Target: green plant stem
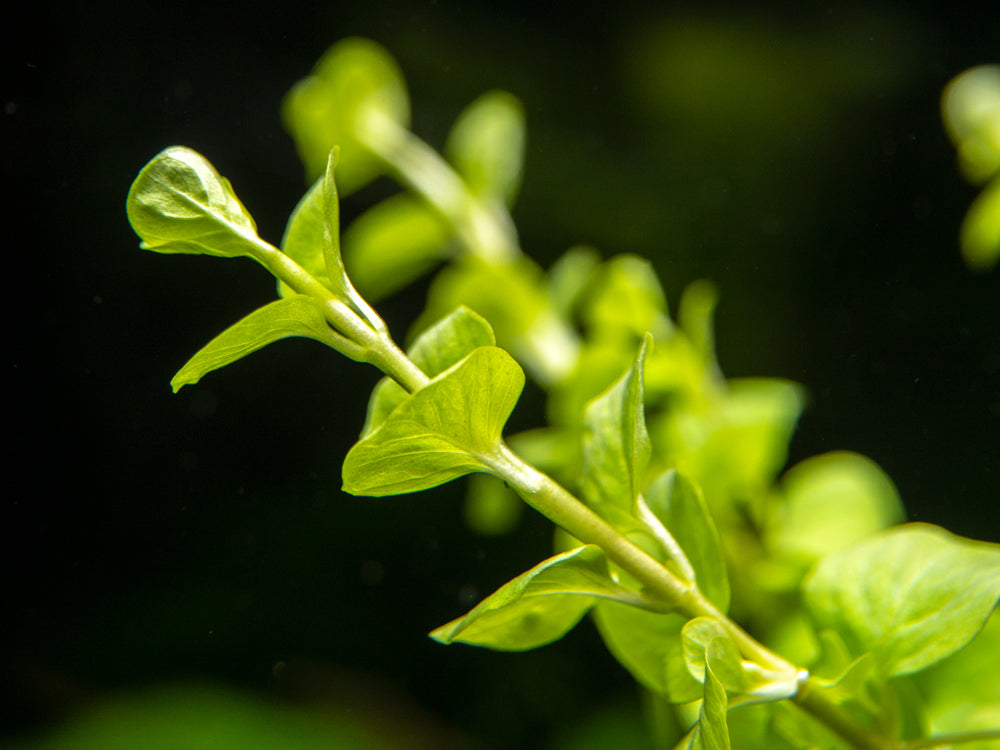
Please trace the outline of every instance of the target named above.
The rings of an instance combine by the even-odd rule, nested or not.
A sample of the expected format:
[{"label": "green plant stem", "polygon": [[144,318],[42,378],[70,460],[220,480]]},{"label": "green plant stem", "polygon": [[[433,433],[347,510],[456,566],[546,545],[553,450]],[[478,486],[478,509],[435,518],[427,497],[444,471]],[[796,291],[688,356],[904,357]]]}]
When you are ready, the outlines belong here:
[{"label": "green plant stem", "polygon": [[372,109],[356,129],[355,137],[385,163],[402,183],[410,187],[453,225],[468,251],[489,263],[508,264],[522,255],[512,220],[506,211],[491,209],[471,193],[463,181],[436,151],[415,135],[378,111]]},{"label": "green plant stem", "polygon": [[[530,505],[582,542],[598,545],[612,561],[639,581],[654,598],[689,618],[705,616],[714,618],[722,624],[745,657],[769,669],[798,680],[801,670],[765,647],[719,610],[703,595],[694,582],[683,581],[633,543],[556,482],[527,463],[501,442],[496,451],[482,459]],[[277,277],[299,293],[311,295],[324,303],[324,313],[331,326],[353,343],[366,349],[364,360],[373,364],[411,393],[428,383],[428,377],[398,348],[379,317],[374,328],[294,261],[266,242],[257,239],[255,257]],[[835,732],[857,750],[890,750],[891,746],[849,717],[806,680],[802,690],[793,699],[801,708]]]},{"label": "green plant stem", "polygon": [[556,482],[522,460],[503,444],[492,463],[495,470],[526,502],[582,542],[598,545],[613,562],[641,582],[649,593],[688,618],[703,616],[711,617],[722,623],[744,657],[776,672],[792,676],[803,688],[791,699],[807,713],[819,721],[857,750],[891,750],[892,744],[867,729],[833,703],[808,679],[800,680],[806,673],[764,646],[713,605],[693,583],[684,582],[630,541]]}]

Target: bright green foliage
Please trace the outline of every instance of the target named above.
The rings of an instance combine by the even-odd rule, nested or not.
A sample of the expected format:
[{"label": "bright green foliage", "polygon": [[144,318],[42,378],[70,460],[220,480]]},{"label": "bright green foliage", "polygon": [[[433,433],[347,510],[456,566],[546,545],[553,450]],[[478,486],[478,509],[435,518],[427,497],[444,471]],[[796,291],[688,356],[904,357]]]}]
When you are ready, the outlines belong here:
[{"label": "bright green foliage", "polygon": [[884,675],[908,674],[934,664],[968,643],[980,630],[1000,600],[1000,546],[960,539],[940,528],[921,524],[907,524],[822,560],[804,585],[807,606],[821,624],[842,633],[858,654],[871,651]]},{"label": "bright green foliage", "polygon": [[693,570],[698,587],[719,610],[724,612],[728,610],[730,597],[729,582],[717,529],[700,490],[693,482],[675,470],[668,470],[655,479],[645,489],[645,499],[648,507],[664,528],[668,529],[683,551]]},{"label": "bright green foliage", "polygon": [[409,101],[402,75],[391,56],[382,48],[370,40],[354,38],[344,40],[328,50],[317,64],[311,75],[294,86],[281,105],[284,125],[294,138],[310,180],[315,180],[324,173],[329,152],[336,145],[342,149],[339,179],[345,195],[361,187],[380,172],[382,166],[358,138],[363,132],[377,126],[377,118],[385,118],[406,127],[409,120]]},{"label": "bright green foliage", "polygon": [[[510,504],[518,496],[558,524],[556,554],[503,586],[466,614],[431,633],[436,640],[517,652],[557,641],[590,612],[606,647],[652,697],[658,746],[712,750],[910,750],[946,744],[926,737],[929,731],[975,733],[948,742],[1000,740],[1000,703],[994,669],[1000,626],[990,618],[1000,596],[1000,546],[960,539],[936,527],[908,524],[893,483],[870,460],[844,451],[804,460],[782,475],[791,437],[805,401],[801,386],[779,379],[726,380],[716,358],[712,319],[718,294],[708,282],[695,282],[681,295],[676,323],[652,263],[629,255],[602,260],[593,248],[573,247],[546,272],[522,253],[508,209],[521,181],[525,137],[522,107],[506,92],[489,92],[459,114],[441,155],[408,130],[409,108],[403,77],[387,52],[371,42],[351,38],[334,46],[285,100],[283,114],[313,182],[289,219],[280,250],[263,241],[230,186],[204,158],[184,147],[167,148],[141,171],[128,195],[128,217],[147,250],[254,257],[278,278],[280,296],[220,334],[189,361],[171,383],[177,389],[282,337],[308,336],[382,370],[359,440],[344,459],[343,487],[349,493],[376,497],[417,492],[472,473],[465,515],[473,529],[490,535],[509,531],[519,516]],[[349,270],[368,294],[390,294],[441,263],[405,355],[349,278]],[[993,108],[975,109],[956,87],[945,101],[963,161],[978,179],[995,175]],[[377,204],[346,228],[342,261],[339,198],[333,172],[348,193],[380,173],[396,179],[406,190]],[[967,220],[981,266],[999,244],[995,176]],[[547,422],[505,441],[502,432],[525,384],[525,370],[545,393]]]},{"label": "bright green foliage", "polygon": [[730,750],[731,745],[727,722],[727,698],[726,691],[720,680],[716,678],[711,667],[705,669],[704,688],[704,695],[699,715],[699,720],[688,741],[678,746],[678,750]]},{"label": "bright green foliage", "polygon": [[295,336],[316,339],[336,349],[337,343],[317,301],[310,297],[297,295],[277,300],[255,311],[214,338],[193,356],[178,372],[170,382],[174,393],[184,386],[196,383],[206,374],[238,360],[274,341]]},{"label": "bright green foliage", "polygon": [[[437,376],[463,359],[476,348],[495,345],[495,341],[491,328],[484,319],[465,307],[459,307],[419,336],[407,352],[408,356],[420,370],[430,377]],[[369,401],[367,417],[361,436],[366,436],[383,423],[385,419],[393,410],[407,399],[407,392],[390,378],[383,378],[376,386]]]},{"label": "bright green foliage", "polygon": [[834,452],[805,460],[788,471],[781,479],[784,502],[777,508],[767,533],[767,544],[777,554],[797,562],[804,568],[830,553],[838,551],[905,520],[903,508],[892,482],[870,459],[849,452]]},{"label": "bright green foliage", "polygon": [[344,257],[352,278],[362,292],[374,302],[411,283],[454,252],[450,240],[452,233],[447,223],[433,210],[422,201],[406,194],[400,194],[387,199],[369,209],[354,221],[343,237]]},{"label": "bright green foliage", "polygon": [[430,636],[443,643],[459,642],[507,651],[517,651],[531,649],[559,639],[576,624],[599,598],[633,602],[634,597],[610,578],[605,556],[597,546],[587,545],[552,557],[506,584],[466,615],[435,630]]},{"label": "bright green foliage", "polygon": [[519,366],[506,352],[495,347],[480,347],[456,365],[435,378],[392,411],[382,423],[353,447],[346,457],[343,468],[344,490],[357,495],[382,496],[413,492],[433,487],[470,472],[490,470],[493,459],[500,447],[501,431],[524,385],[524,376]]},{"label": "bright green foliage", "polygon": [[519,101],[507,92],[494,91],[483,95],[469,106],[457,119],[445,143],[444,154],[464,178],[473,194],[490,199],[498,199],[509,205],[513,204],[521,183],[525,142],[525,125],[523,109]]},{"label": "bright green foliage", "polygon": [[964,259],[969,267],[976,270],[989,270],[1000,260],[1000,65],[982,65],[963,72],[949,83],[942,97],[942,114],[947,131],[958,150],[959,162],[963,172],[969,181],[976,184],[988,183],[969,209],[961,226],[960,243]]},{"label": "bright green foliage", "polygon": [[644,342],[635,364],[607,391],[588,405],[584,414],[583,459],[584,463],[583,492],[592,505],[599,508],[608,504],[630,513],[644,485],[644,473],[652,453],[644,416],[643,373],[646,350],[652,340],[649,336]]},{"label": "bright green foliage", "polygon": [[235,194],[228,180],[221,176],[203,156],[186,147],[170,147],[161,152],[145,166],[131,186],[127,201],[128,218],[133,228],[142,239],[142,248],[162,253],[206,254],[222,257],[252,255],[256,231],[255,223]]}]

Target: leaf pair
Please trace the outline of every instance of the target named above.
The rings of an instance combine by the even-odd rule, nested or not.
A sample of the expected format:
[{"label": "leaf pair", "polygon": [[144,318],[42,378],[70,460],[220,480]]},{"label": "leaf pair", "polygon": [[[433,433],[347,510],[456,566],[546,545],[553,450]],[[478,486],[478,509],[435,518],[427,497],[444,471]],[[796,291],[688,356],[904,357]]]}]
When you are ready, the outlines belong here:
[{"label": "leaf pair", "polygon": [[[251,256],[279,277],[279,288],[284,297],[255,311],[213,339],[183,366],[171,381],[174,391],[281,338],[300,336],[315,339],[358,361],[369,359],[368,345],[353,340],[350,330],[365,327],[374,332],[385,332],[384,323],[356,292],[345,273],[339,250],[338,199],[334,175],[337,158],[336,149],[328,155],[326,174],[304,197],[291,217],[285,239],[286,256],[259,238],[252,218],[237,198],[230,184],[203,156],[185,147],[169,147],[152,159],[141,171],[131,187],[127,202],[128,219],[142,240],[142,248],[164,253],[204,254],[219,257]],[[346,336],[330,325],[332,313],[336,323],[348,322]],[[330,313],[331,295],[337,310]],[[311,296],[298,294],[295,290],[311,292]]]},{"label": "leaf pair", "polygon": [[379,382],[373,394],[362,439],[349,452],[343,467],[344,490],[356,495],[382,496],[421,491],[471,472],[489,471],[492,458],[502,448],[501,431],[525,384],[522,370],[506,352],[493,346],[493,334],[485,320],[461,307],[420,336],[410,351],[411,360],[433,379],[429,383],[410,395],[389,379]]}]

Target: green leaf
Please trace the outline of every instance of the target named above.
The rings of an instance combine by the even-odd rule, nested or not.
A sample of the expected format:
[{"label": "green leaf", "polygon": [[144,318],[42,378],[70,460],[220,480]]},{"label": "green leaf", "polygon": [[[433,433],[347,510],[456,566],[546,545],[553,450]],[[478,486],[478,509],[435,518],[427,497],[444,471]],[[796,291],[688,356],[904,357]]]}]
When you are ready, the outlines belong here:
[{"label": "green leaf", "polygon": [[368,128],[372,118],[384,118],[405,128],[409,122],[409,102],[403,77],[391,55],[379,45],[367,39],[349,38],[339,42],[327,50],[308,77],[298,82],[287,94],[282,104],[282,121],[294,140],[311,182],[324,173],[328,155],[333,147],[339,145],[342,149],[339,178],[342,193],[347,194],[361,187],[381,172],[381,164],[359,140],[359,133]]},{"label": "green leaf", "polygon": [[[289,218],[281,243],[282,251],[332,292],[336,288],[328,273],[324,252],[324,223],[324,188],[326,180],[324,176],[311,186],[296,206]],[[296,292],[279,280],[278,284],[279,294],[289,296]]]},{"label": "green leaf", "polygon": [[644,418],[643,371],[646,353],[651,343],[651,337],[647,336],[633,365],[614,385],[587,406],[584,419],[583,455],[584,461],[583,492],[587,499],[597,508],[605,504],[630,512],[643,486],[643,477],[651,452],[650,444]]},{"label": "green leaf", "polygon": [[766,670],[753,663],[744,661],[736,644],[719,620],[711,617],[698,617],[687,622],[682,630],[682,648],[687,669],[696,680],[704,683],[707,672],[712,672],[728,690],[743,697],[744,701],[781,700],[795,695],[799,687],[796,673],[777,673]]},{"label": "green leaf", "polygon": [[648,331],[658,340],[665,338],[674,328],[667,314],[666,297],[654,268],[648,260],[633,255],[621,255],[610,259],[596,273],[594,284],[581,312],[585,324],[592,336],[633,339],[643,337]]},{"label": "green leaf", "polygon": [[523,107],[517,98],[503,91],[493,91],[480,96],[461,113],[449,134],[443,153],[462,176],[471,190],[478,195],[498,198],[508,205],[512,204],[520,187],[525,143],[525,128]]},{"label": "green leaf", "polygon": [[687,671],[681,644],[681,630],[687,619],[680,615],[654,613],[612,602],[601,602],[594,609],[595,622],[608,650],[641,684],[672,702],[681,703],[697,699],[702,694],[702,687]]},{"label": "green leaf", "polygon": [[700,590],[720,611],[726,612],[729,606],[730,592],[728,577],[717,530],[699,488],[688,479],[674,470],[668,470],[655,479],[644,491],[644,498],[650,510],[672,535],[687,557],[695,573],[695,579]]},{"label": "green leaf", "polygon": [[460,305],[466,305],[488,320],[496,333],[498,344],[508,349],[532,372],[533,377],[543,383],[555,383],[567,376],[575,364],[578,353],[578,342],[549,304],[543,275],[540,268],[524,255],[513,262],[499,265],[485,263],[467,256],[462,263],[446,266],[435,277],[429,290],[427,308],[415,327],[419,330],[430,320],[434,320]]},{"label": "green leaf", "polygon": [[346,457],[343,468],[344,490],[355,495],[382,496],[413,492],[432,487],[471,472],[490,470],[490,461],[501,447],[501,431],[524,386],[524,375],[517,363],[504,351],[495,347],[482,347],[475,350],[459,363],[436,377],[392,411],[382,424],[354,446]]},{"label": "green leaf", "polygon": [[981,631],[969,644],[952,655],[915,676],[921,692],[926,698],[926,716],[933,734],[957,732],[974,728],[972,717],[977,710],[992,714],[993,725],[981,725],[976,728],[1000,727],[1000,682],[997,678],[997,656],[1000,652],[1000,618],[994,614]]},{"label": "green leaf", "polygon": [[[408,350],[408,356],[420,370],[430,377],[435,377],[460,361],[478,347],[495,345],[495,341],[491,328],[483,318],[464,306],[460,306],[422,333]],[[395,408],[409,397],[407,392],[390,378],[383,378],[376,386],[369,401],[367,417],[361,436],[366,436],[382,423]]]},{"label": "green leaf", "polygon": [[177,373],[171,381],[172,390],[176,393],[182,386],[196,383],[206,374],[238,360],[274,341],[294,336],[311,338],[339,349],[340,343],[324,318],[321,304],[311,297],[297,295],[292,297],[277,300],[253,312],[215,337],[192,357]]},{"label": "green leaf", "polygon": [[507,534],[514,530],[521,518],[525,505],[521,498],[501,480],[495,476],[483,474],[473,474],[469,480],[463,510],[463,517],[467,526],[474,532],[483,536],[499,536]]},{"label": "green leaf", "polygon": [[671,410],[663,421],[656,424],[653,440],[662,463],[675,466],[698,483],[710,501],[737,496],[747,497],[767,490],[786,461],[788,441],[803,407],[804,399],[801,387],[789,380],[763,379],[734,379],[727,381],[723,397],[700,404],[696,402],[685,408]]},{"label": "green leaf", "polygon": [[506,651],[520,651],[535,648],[557,640],[567,633],[600,598],[631,598],[631,594],[620,587],[610,578],[604,554],[597,546],[588,545],[551,557],[503,586],[467,614],[433,631],[431,637],[444,644],[458,642]]},{"label": "green leaf", "polygon": [[982,183],[1000,171],[1000,65],[981,65],[966,70],[954,78],[945,89],[942,95],[942,116],[948,133],[958,150],[961,167],[967,179],[974,183]]},{"label": "green leaf", "polygon": [[804,568],[828,554],[845,548],[905,520],[905,512],[894,485],[887,475],[870,459],[850,452],[833,452],[805,460],[788,471],[781,480],[784,498],[767,532],[768,546],[777,553],[801,562]]},{"label": "green leaf", "polygon": [[730,750],[730,740],[727,719],[728,704],[726,691],[719,679],[714,675],[711,668],[706,668],[703,699],[698,722],[688,742],[683,746],[688,750]]},{"label": "green leaf", "polygon": [[994,267],[1000,259],[1000,176],[988,184],[973,202],[963,220],[960,230],[960,240],[963,257],[968,267],[974,270],[988,270]]},{"label": "green leaf", "polygon": [[871,651],[886,676],[915,672],[944,658],[970,641],[984,624],[1000,599],[1000,545],[965,540],[933,525],[907,524],[821,560],[804,583],[805,603],[820,625],[837,629],[858,654]]},{"label": "green leaf", "polygon": [[417,279],[452,252],[449,240],[453,231],[436,211],[411,195],[403,193],[392,197],[377,204],[361,215],[348,227],[343,238],[344,257],[352,279],[358,288],[372,301],[387,296]]},{"label": "green leaf", "polygon": [[163,253],[205,254],[220,257],[234,257],[252,255],[257,235],[254,221],[235,195],[230,184],[203,156],[186,147],[173,146],[159,153],[142,169],[130,188],[127,200],[127,213],[130,224],[142,240],[141,248]]}]

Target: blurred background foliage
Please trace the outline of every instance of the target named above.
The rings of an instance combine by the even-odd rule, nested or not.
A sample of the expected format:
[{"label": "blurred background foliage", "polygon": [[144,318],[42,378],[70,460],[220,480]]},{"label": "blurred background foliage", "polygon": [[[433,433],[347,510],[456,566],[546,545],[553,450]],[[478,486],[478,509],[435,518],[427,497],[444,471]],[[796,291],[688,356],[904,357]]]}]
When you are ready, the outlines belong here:
[{"label": "blurred background foliage", "polygon": [[[177,142],[200,150],[230,178],[267,238],[276,242],[305,185],[300,164],[280,121],[279,102],[333,41],[352,34],[374,38],[396,57],[410,87],[414,131],[439,148],[457,112],[488,89],[508,90],[522,100],[528,125],[526,172],[514,213],[525,250],[545,266],[577,242],[651,259],[674,306],[685,284],[706,277],[718,287],[717,348],[725,374],[780,376],[805,384],[810,404],[793,440],[790,462],[837,448],[864,453],[889,472],[912,519],[940,523],[963,535],[999,541],[1000,375],[1000,275],[970,273],[958,254],[958,226],[980,188],[966,183],[940,118],[940,92],[961,70],[996,59],[1000,19],[952,4],[855,3],[789,9],[782,4],[606,4],[292,3],[274,5],[57,3],[55,7],[15,2],[5,26],[2,135],[9,259],[7,390],[13,409],[3,524],[12,630],[3,657],[2,743],[19,748],[160,747],[610,747],[635,730],[641,706],[630,679],[585,626],[555,646],[517,656],[435,645],[424,635],[548,553],[552,530],[528,512],[510,537],[484,538],[468,531],[460,511],[461,485],[406,498],[376,501],[340,495],[340,462],[363,423],[365,397],[377,374],[301,341],[283,342],[172,397],[168,379],[198,345],[275,293],[270,278],[251,265],[145,255],[124,219],[124,199],[134,174],[157,150]],[[384,299],[379,308],[400,336],[422,308],[426,284]],[[344,202],[344,223],[395,190],[380,180]],[[526,394],[514,427],[537,425],[540,395]]]}]

